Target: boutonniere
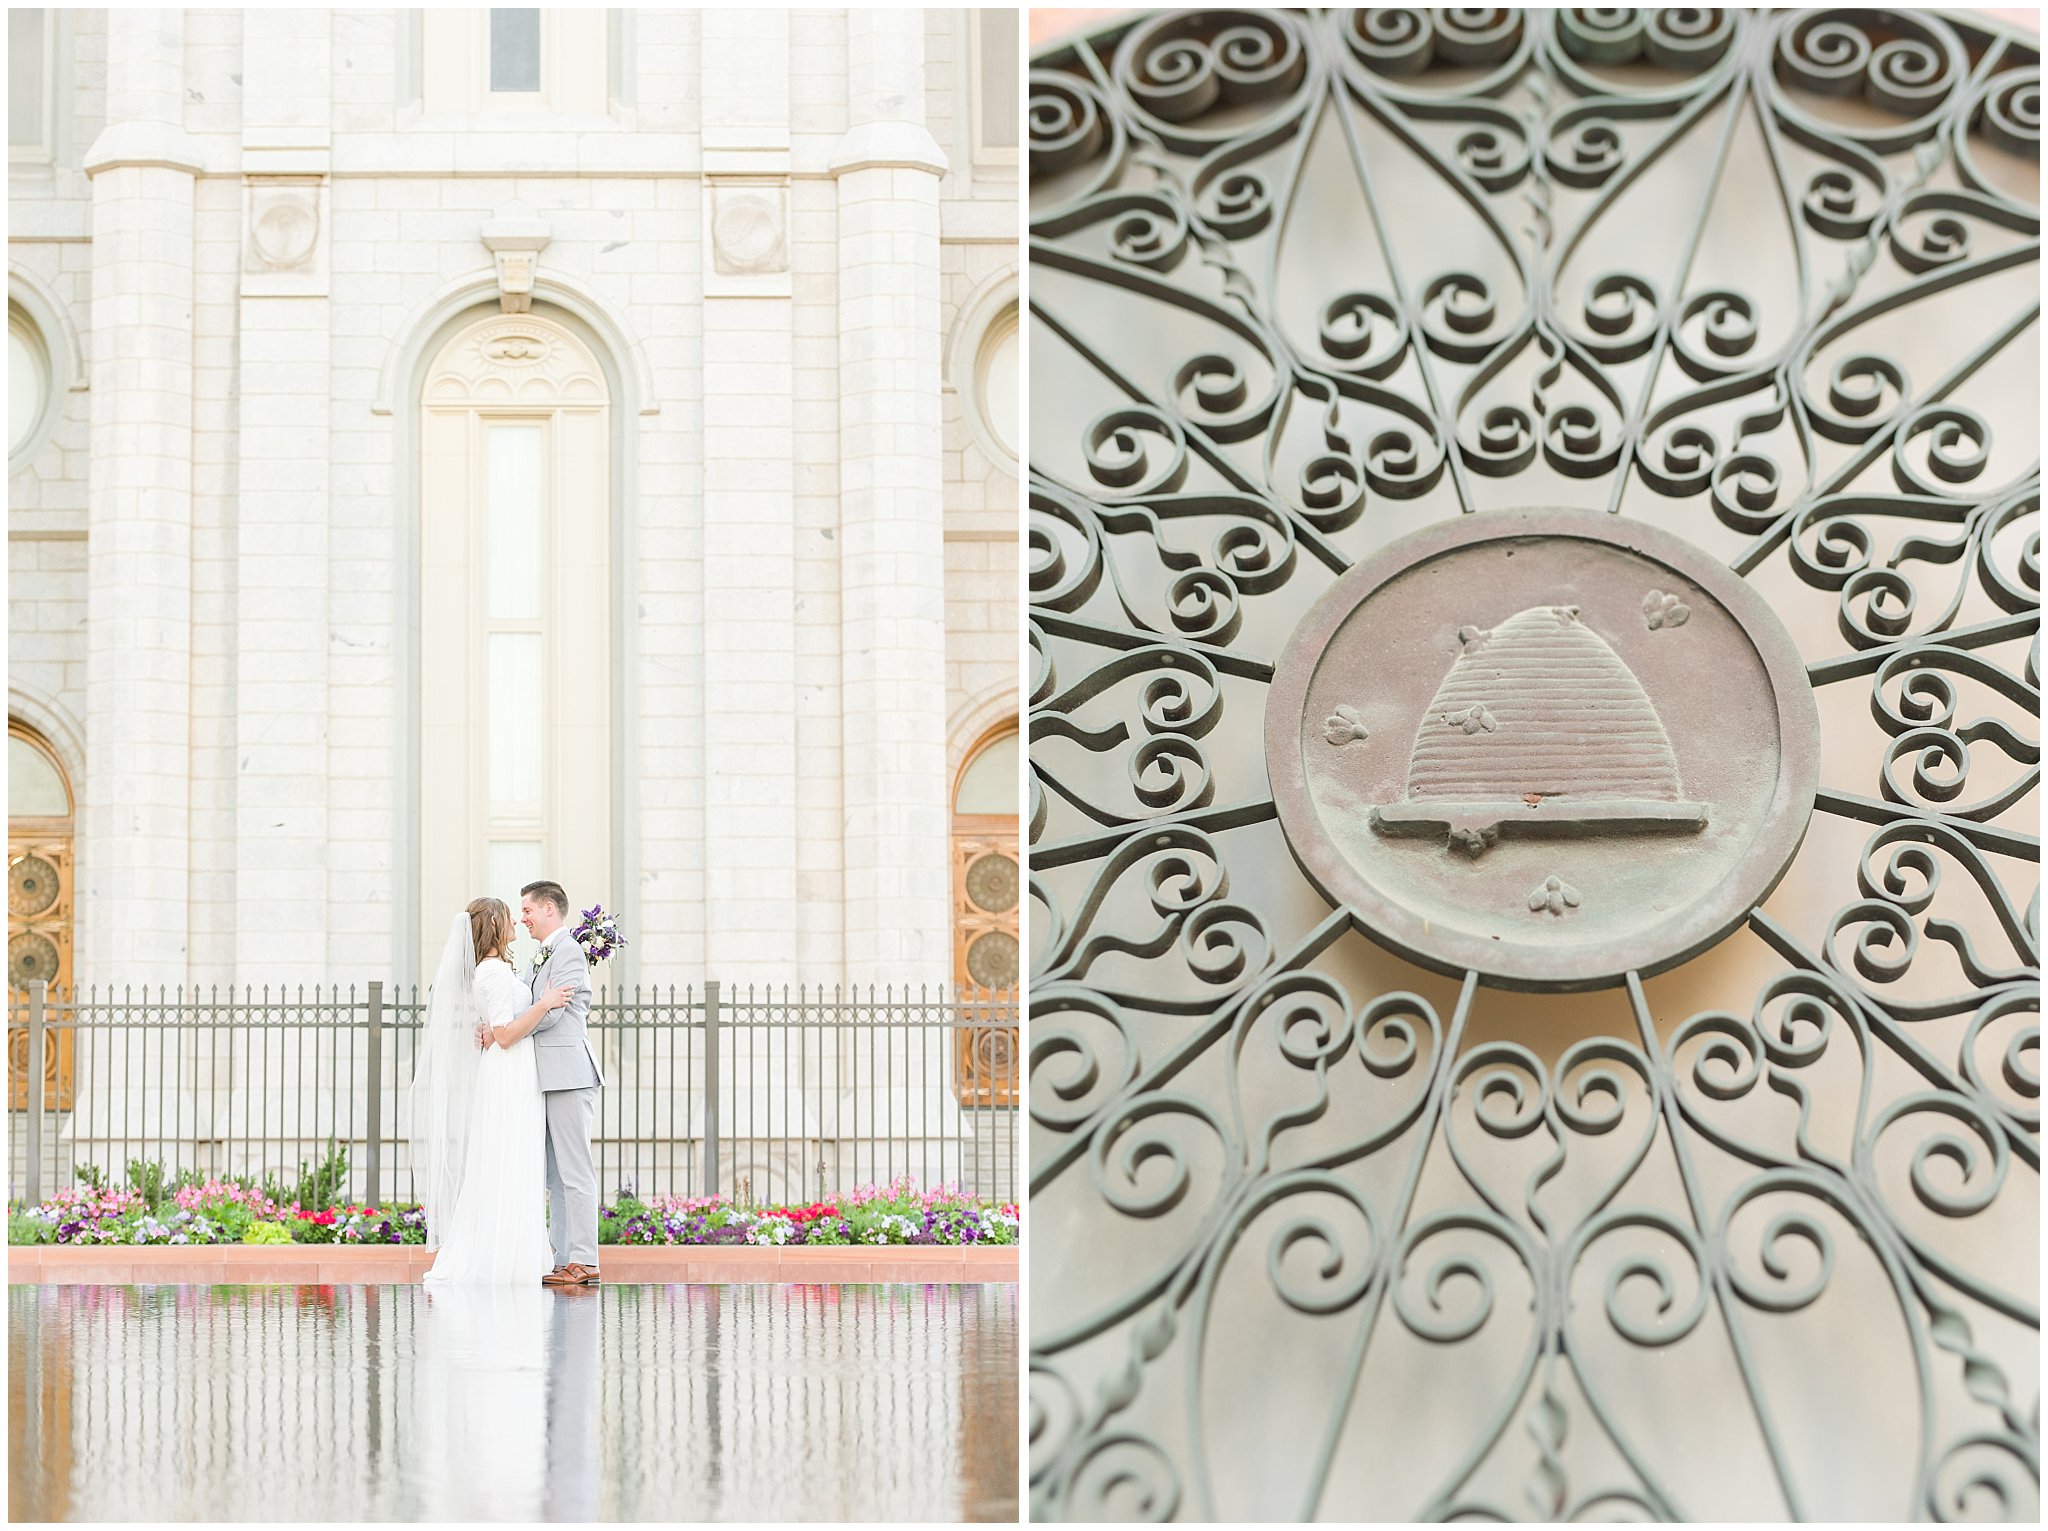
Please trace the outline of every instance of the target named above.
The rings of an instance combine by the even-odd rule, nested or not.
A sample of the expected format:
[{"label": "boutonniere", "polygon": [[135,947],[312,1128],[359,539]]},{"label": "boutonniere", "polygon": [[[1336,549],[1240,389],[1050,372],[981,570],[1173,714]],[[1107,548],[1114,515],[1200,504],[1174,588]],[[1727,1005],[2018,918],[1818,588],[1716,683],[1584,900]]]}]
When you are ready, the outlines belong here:
[{"label": "boutonniere", "polygon": [[550,946],[544,943],[536,951],[527,970],[526,977],[529,981],[536,976],[545,965],[547,961],[551,950]]}]

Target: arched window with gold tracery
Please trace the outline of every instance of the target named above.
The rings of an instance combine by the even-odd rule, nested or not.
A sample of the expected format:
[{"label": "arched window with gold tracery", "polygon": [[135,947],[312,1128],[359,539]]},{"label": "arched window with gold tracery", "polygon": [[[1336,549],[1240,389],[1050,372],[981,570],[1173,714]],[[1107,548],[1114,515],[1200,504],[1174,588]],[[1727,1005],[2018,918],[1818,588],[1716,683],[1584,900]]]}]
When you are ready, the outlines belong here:
[{"label": "arched window with gold tracery", "polygon": [[[969,752],[955,781],[952,841],[954,921],[954,977],[956,992],[964,1001],[986,1000],[994,990],[1014,994],[1019,976],[1018,733],[1014,723],[1005,723],[982,737]],[[955,1055],[956,1092],[964,1105],[1007,1104],[1016,1098],[1016,1029],[1004,1025],[960,1032]]]},{"label": "arched window with gold tracery", "polygon": [[[9,816],[9,988],[19,991],[38,979],[54,989],[71,985],[74,923],[74,802],[67,774],[47,741],[30,726],[10,717],[8,776]],[[71,1083],[70,1032],[54,1031],[45,1059],[50,1108],[68,1109]],[[25,1069],[28,1033],[24,1027],[9,1034],[9,1109],[26,1110]]]}]

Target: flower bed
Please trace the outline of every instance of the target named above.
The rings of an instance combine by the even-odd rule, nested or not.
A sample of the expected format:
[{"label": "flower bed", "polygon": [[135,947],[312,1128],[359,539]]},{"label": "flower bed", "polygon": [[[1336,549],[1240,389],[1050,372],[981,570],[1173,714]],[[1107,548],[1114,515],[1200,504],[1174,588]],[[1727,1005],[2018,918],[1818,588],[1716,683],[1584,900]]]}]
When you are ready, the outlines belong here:
[{"label": "flower bed", "polygon": [[903,1177],[886,1187],[861,1186],[834,1201],[797,1206],[742,1207],[723,1197],[640,1199],[622,1194],[612,1205],[600,1208],[600,1244],[829,1246],[866,1245],[1003,1245],[1016,1243],[1019,1221],[1015,1204],[991,1205],[966,1196],[948,1185],[921,1191],[913,1178]]},{"label": "flower bed", "polygon": [[[182,1186],[153,1202],[140,1190],[83,1187],[62,1192],[33,1207],[10,1207],[9,1242],[14,1245],[125,1245],[264,1244],[417,1245],[425,1243],[425,1214],[417,1205],[341,1206],[313,1209],[279,1202],[257,1189],[234,1180]],[[746,1207],[723,1197],[642,1199],[623,1193],[600,1211],[599,1243],[613,1245],[1007,1245],[1018,1239],[1017,1207],[985,1204],[946,1186],[923,1190],[905,1176],[887,1186],[861,1186],[834,1201],[798,1206]]]},{"label": "flower bed", "polygon": [[84,1188],[63,1191],[34,1207],[10,1207],[9,1243],[13,1245],[347,1244],[416,1245],[425,1243],[425,1216],[417,1206],[339,1206],[317,1210],[277,1202],[254,1188],[235,1182],[212,1181],[182,1188],[152,1205],[140,1191]]}]

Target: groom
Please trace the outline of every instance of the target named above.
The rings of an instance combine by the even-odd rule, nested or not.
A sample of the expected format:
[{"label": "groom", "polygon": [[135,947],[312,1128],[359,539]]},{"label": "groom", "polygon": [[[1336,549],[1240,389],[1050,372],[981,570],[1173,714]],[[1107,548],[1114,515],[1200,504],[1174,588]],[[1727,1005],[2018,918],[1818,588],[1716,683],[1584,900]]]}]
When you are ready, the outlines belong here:
[{"label": "groom", "polygon": [[577,1286],[601,1281],[597,1264],[598,1188],[590,1144],[591,1129],[603,1080],[587,1035],[586,1018],[591,999],[588,964],[580,944],[564,930],[568,900],[565,890],[553,881],[537,881],[522,888],[521,923],[543,946],[528,977],[533,998],[557,983],[572,990],[567,1006],[548,1013],[531,1032],[546,1121],[546,1167],[550,1209],[549,1230],[557,1265],[542,1280],[546,1286]]}]

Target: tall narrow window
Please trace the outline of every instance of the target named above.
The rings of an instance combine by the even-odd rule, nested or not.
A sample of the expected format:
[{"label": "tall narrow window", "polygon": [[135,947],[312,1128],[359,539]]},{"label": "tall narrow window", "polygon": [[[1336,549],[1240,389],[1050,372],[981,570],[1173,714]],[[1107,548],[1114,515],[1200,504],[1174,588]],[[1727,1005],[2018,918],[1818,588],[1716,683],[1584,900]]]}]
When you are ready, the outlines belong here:
[{"label": "tall narrow window", "polygon": [[541,11],[537,8],[492,8],[490,12],[490,89],[492,93],[537,92],[541,91]]},{"label": "tall narrow window", "polygon": [[[74,804],[67,776],[46,740],[25,724],[10,718],[8,735],[9,873],[8,975],[10,989],[41,981],[55,988],[72,982]],[[53,1028],[45,1056],[46,1107],[68,1110],[72,1091],[70,1028]],[[11,1110],[26,1110],[28,1040],[25,1028],[9,1033],[9,1097]]]},{"label": "tall narrow window", "polygon": [[[1018,797],[1019,737],[1014,724],[1007,724],[980,740],[960,772],[955,791],[953,826],[955,988],[969,1002],[988,999],[993,991],[1014,991],[1018,982],[1020,892]],[[963,1104],[988,1105],[1013,1101],[1017,1069],[1014,1028],[990,1025],[961,1032],[955,1058],[955,1090]]]},{"label": "tall narrow window", "polygon": [[978,164],[1016,165],[1019,140],[1019,12],[1013,8],[975,10],[972,14],[973,93],[974,159]]},{"label": "tall narrow window", "polygon": [[517,904],[519,887],[545,876],[561,882],[584,903],[611,899],[609,582],[610,466],[607,386],[595,361],[576,337],[538,316],[492,315],[453,338],[428,373],[422,400],[419,882],[424,949],[434,951],[451,911],[483,893]]},{"label": "tall narrow window", "polygon": [[48,156],[52,139],[50,70],[53,23],[48,11],[36,8],[9,9],[8,108],[11,158],[30,159]]},{"label": "tall narrow window", "polygon": [[545,428],[543,421],[490,421],[484,425],[486,486],[483,528],[487,574],[484,708],[488,716],[487,821],[489,892],[510,899],[518,887],[539,877],[541,819],[543,808],[543,760],[534,735],[534,718],[544,715],[547,681],[543,659],[544,630],[541,587],[541,557],[544,544]]},{"label": "tall narrow window", "polygon": [[508,8],[432,7],[420,13],[419,45],[420,63],[419,94],[422,116],[474,115],[493,125],[528,126],[538,113],[601,114],[609,110],[613,29],[603,8]]}]

